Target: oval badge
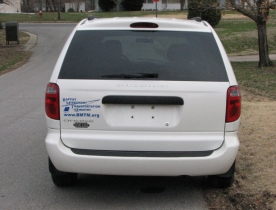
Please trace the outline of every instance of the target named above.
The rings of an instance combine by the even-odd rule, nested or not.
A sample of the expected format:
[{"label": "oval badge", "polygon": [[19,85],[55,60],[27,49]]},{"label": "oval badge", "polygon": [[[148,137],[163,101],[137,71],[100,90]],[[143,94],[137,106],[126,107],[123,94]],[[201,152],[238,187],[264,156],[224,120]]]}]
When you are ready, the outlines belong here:
[{"label": "oval badge", "polygon": [[77,128],[88,128],[89,126],[89,124],[87,123],[79,122],[75,122],[73,125]]}]

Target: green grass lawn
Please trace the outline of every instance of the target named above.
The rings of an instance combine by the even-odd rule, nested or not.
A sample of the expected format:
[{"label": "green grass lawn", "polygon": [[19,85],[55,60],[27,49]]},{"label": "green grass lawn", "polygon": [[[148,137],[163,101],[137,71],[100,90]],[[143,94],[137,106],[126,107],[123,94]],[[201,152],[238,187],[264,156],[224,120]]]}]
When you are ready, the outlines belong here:
[{"label": "green grass lawn", "polygon": [[22,45],[24,45],[29,39],[29,35],[25,33],[21,32],[19,34],[20,45],[17,45],[16,42],[10,42],[10,46],[3,46],[6,44],[6,40],[5,31],[2,29],[0,29],[0,75],[5,71],[7,71],[15,69],[19,67],[29,60],[30,55],[31,57],[31,52],[21,51]]},{"label": "green grass lawn", "polygon": [[[236,20],[226,19],[222,19],[219,23],[215,28],[215,29],[223,44],[228,54],[241,55],[258,54],[258,42],[257,27],[256,23],[252,20],[248,18],[242,18],[244,19]],[[270,18],[267,24],[267,29],[269,49],[269,53],[276,53],[276,11],[270,11]]]},{"label": "green grass lawn", "polygon": [[258,96],[263,96],[276,100],[276,66],[272,67],[261,68],[257,68],[258,63],[256,62],[244,62],[240,63],[232,62],[232,66],[239,84],[241,86],[250,92],[257,95]]},{"label": "green grass lawn", "polygon": [[[128,17],[155,16],[155,11],[137,11],[131,12],[125,11],[121,11],[119,12],[76,12],[72,13],[62,12],[60,13],[61,19],[60,21],[77,22],[91,15],[101,18],[124,17]],[[9,21],[28,22],[58,22],[58,14],[55,12],[47,12],[49,13],[44,12],[42,16],[42,18],[40,18],[38,13],[22,14],[7,14],[1,13],[0,16],[0,21],[5,22]],[[187,18],[187,10],[183,10],[185,11],[158,11],[158,16],[174,16],[182,18]],[[232,10],[230,11],[224,11],[225,14],[237,14],[237,12]]]},{"label": "green grass lawn", "polygon": [[[257,27],[255,22],[249,19],[243,20],[221,20],[219,24],[215,28],[215,29],[223,44],[228,54],[244,55],[251,54],[258,54],[258,42]],[[268,21],[267,29],[269,48],[269,53],[276,53],[276,22],[273,20]]]},{"label": "green grass lawn", "polygon": [[[257,54],[258,52],[257,34],[256,25],[252,20],[243,18],[239,19],[224,19],[224,17],[215,28],[228,54]],[[265,68],[261,69],[257,69],[257,63],[253,62],[248,62],[244,63],[232,63],[237,79],[242,86],[257,94],[262,94],[271,98],[276,99],[276,67]],[[93,15],[101,18],[105,17],[148,16],[155,16],[155,11],[139,11],[137,12],[105,12],[83,13],[61,13],[61,21],[68,22],[77,22],[85,18],[89,15]],[[28,22],[57,22],[57,13],[44,13],[42,18],[40,19],[38,14],[0,14],[0,21],[5,22],[9,21]],[[276,11],[270,11],[270,19],[267,26],[268,32],[269,51],[276,53]],[[163,11],[158,13],[159,16],[166,17],[166,16],[171,17],[186,18],[187,14],[187,11]],[[234,11],[225,11],[226,14],[240,14]],[[4,69],[3,64],[0,69]],[[2,37],[4,32],[2,30]]]},{"label": "green grass lawn", "polygon": [[[83,12],[63,13],[65,12],[60,13],[61,20],[59,21],[64,22],[62,21],[69,22],[78,22],[85,18],[86,18],[90,15],[92,15],[101,18],[123,17],[135,17],[148,16],[150,15],[155,16],[155,12],[153,11],[135,11],[133,12],[122,11],[118,12],[93,12],[89,13],[87,12]],[[45,13],[44,12],[41,19],[38,13],[28,14],[0,14],[0,21],[5,22],[9,21],[28,22],[60,22],[56,19],[58,19],[58,14],[55,12],[51,12]],[[183,14],[183,17],[187,17],[187,11],[161,11],[157,13],[159,14],[157,15],[176,15]]]},{"label": "green grass lawn", "polygon": [[[239,55],[258,54],[257,30],[254,21],[247,18],[235,19],[229,19],[227,15],[231,15],[240,14],[235,11],[231,10],[232,11],[224,11],[226,18],[223,18],[215,28],[228,54]],[[101,18],[124,17],[144,16],[148,16],[155,17],[155,11],[141,11],[131,12],[122,11],[118,12],[97,12],[89,13],[85,12],[81,13],[61,13],[61,21],[56,20],[58,16],[57,13],[44,13],[41,19],[37,13],[33,14],[0,14],[0,19],[3,23],[8,21],[29,22],[78,22],[83,19],[91,15]],[[269,51],[271,53],[276,53],[276,11],[270,11],[270,18],[267,24],[268,35]],[[183,19],[187,17],[187,11],[159,11],[157,16],[164,17],[170,17],[183,18]]]}]

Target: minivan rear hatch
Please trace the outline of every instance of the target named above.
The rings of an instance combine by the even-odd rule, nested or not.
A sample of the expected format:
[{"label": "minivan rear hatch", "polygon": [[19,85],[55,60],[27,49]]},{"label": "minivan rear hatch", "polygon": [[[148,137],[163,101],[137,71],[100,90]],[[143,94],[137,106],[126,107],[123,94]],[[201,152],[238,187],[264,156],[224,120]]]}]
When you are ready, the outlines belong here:
[{"label": "minivan rear hatch", "polygon": [[229,83],[225,67],[218,47],[212,33],[202,32],[168,31],[114,30],[85,30],[76,32],[65,56],[57,83],[60,89],[60,108],[61,138],[64,144],[72,148],[98,150],[149,151],[205,151],[214,150],[220,147],[224,140],[224,135],[226,104],[226,95]]}]

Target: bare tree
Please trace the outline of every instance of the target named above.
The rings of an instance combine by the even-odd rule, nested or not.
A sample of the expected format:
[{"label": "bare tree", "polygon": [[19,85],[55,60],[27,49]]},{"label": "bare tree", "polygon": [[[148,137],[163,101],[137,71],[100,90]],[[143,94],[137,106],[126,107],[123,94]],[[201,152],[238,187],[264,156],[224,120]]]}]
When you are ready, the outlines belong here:
[{"label": "bare tree", "polygon": [[48,12],[50,10],[51,13],[53,11],[50,3],[49,0],[46,0],[46,12]]},{"label": "bare tree", "polygon": [[[33,12],[34,10],[34,0],[22,0],[22,2],[18,2],[13,0],[0,0],[1,5],[2,4],[5,4],[17,9],[18,10],[14,12],[19,12],[20,10],[26,12]],[[2,12],[0,9],[0,13]]]},{"label": "bare tree", "polygon": [[57,10],[56,5],[57,5],[55,1],[56,0],[52,0],[52,5],[54,9],[55,13]]},{"label": "bare tree", "polygon": [[78,11],[76,12],[80,11],[81,4],[85,1],[81,0],[68,0],[65,2],[69,3],[70,6],[68,6],[74,9],[74,11]]},{"label": "bare tree", "polygon": [[184,9],[185,1],[187,0],[180,0],[180,6],[182,12]]},{"label": "bare tree", "polygon": [[90,0],[91,7],[89,8],[92,9],[94,10],[95,8],[95,0]]},{"label": "bare tree", "polygon": [[269,10],[271,9],[275,9],[275,1],[269,0],[228,0],[231,7],[232,7],[237,11],[253,20],[256,23],[258,32],[258,36],[259,56],[259,62],[258,66],[259,68],[268,66],[272,66],[274,65],[272,61],[270,60],[268,50],[267,33],[267,29],[266,25],[268,20],[269,20]]},{"label": "bare tree", "polygon": [[120,9],[120,0],[111,0],[115,3],[116,7],[116,10],[119,11]]},{"label": "bare tree", "polygon": [[[0,0],[0,4],[8,4],[8,0]],[[0,29],[2,29],[3,28],[1,18],[0,21]],[[0,11],[1,13],[1,8]]]}]

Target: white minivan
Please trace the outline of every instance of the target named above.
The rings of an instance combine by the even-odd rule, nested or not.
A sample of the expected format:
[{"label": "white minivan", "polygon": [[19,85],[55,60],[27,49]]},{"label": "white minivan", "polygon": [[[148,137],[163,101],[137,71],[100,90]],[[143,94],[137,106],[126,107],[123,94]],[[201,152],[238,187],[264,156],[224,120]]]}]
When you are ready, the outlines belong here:
[{"label": "white minivan", "polygon": [[76,183],[78,173],[105,175],[171,176],[207,176],[212,184],[219,187],[229,187],[234,181],[235,161],[239,147],[237,132],[240,123],[241,97],[235,76],[225,51],[213,28],[206,21],[153,18],[113,18],[99,19],[90,17],[77,25],[68,39],[59,57],[46,90],[45,108],[48,131],[46,138],[46,146],[49,157],[49,168],[54,184],[58,186],[67,186]]}]

